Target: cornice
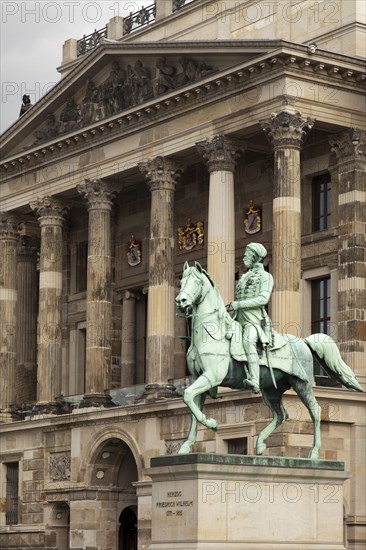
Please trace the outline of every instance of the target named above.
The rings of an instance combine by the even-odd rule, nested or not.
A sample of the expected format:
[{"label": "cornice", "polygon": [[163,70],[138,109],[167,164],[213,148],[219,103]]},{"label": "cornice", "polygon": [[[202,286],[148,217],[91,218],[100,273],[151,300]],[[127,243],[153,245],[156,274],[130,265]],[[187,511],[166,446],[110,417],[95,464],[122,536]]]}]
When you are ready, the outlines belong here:
[{"label": "cornice", "polygon": [[[45,164],[63,156],[69,156],[94,146],[101,142],[117,139],[130,132],[140,131],[141,127],[153,124],[179,112],[194,108],[198,103],[216,101],[250,87],[271,75],[285,73],[301,73],[301,78],[310,77],[322,80],[338,86],[350,86],[362,91],[366,82],[366,74],[362,60],[355,60],[327,52],[327,58],[320,54],[310,55],[306,46],[283,46],[275,51],[265,53],[240,65],[215,73],[204,79],[175,90],[93,124],[74,131],[10,157],[0,164],[2,174],[8,176],[16,175],[23,171],[36,169],[39,163]],[[21,118],[26,122],[26,117],[30,116],[35,106]],[[224,44],[232,47],[232,41],[220,42],[220,49]],[[67,84],[68,75],[56,87]],[[52,90],[41,102],[47,97],[47,102],[52,100]],[[178,44],[167,43],[163,46],[172,48]],[[85,61],[74,68],[80,70]],[[263,45],[263,41],[253,41],[257,43]],[[197,47],[197,43],[193,43]]]}]

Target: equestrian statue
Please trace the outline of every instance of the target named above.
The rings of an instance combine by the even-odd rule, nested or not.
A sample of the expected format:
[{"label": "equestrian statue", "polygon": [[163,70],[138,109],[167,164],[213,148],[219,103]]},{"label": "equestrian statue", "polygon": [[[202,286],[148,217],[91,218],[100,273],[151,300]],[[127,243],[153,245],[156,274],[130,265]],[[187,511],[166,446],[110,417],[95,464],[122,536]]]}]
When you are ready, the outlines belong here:
[{"label": "equestrian statue", "polygon": [[181,283],[181,288],[176,300],[177,309],[190,319],[190,344],[187,354],[187,365],[193,381],[182,397],[193,415],[187,440],[181,446],[179,454],[188,454],[196,440],[198,422],[211,429],[217,429],[218,425],[214,418],[207,418],[202,410],[206,395],[216,398],[218,386],[241,390],[250,389],[256,393],[261,392],[264,401],[273,413],[273,419],[259,434],[256,445],[256,454],[261,455],[266,449],[266,438],[289,417],[281,401],[283,393],[292,387],[308,410],[314,426],[313,444],[308,458],[318,459],[321,442],[320,435],[321,410],[313,391],[313,360],[315,357],[330,376],[348,388],[363,392],[362,388],[356,379],[353,372],[342,359],[336,343],[327,334],[314,334],[306,338],[276,332],[266,311],[273,287],[273,277],[264,269],[263,260],[268,253],[261,243],[250,243],[246,248],[243,260],[247,271],[238,282],[235,293],[235,300],[226,307],[213,280],[197,261],[191,268],[185,261]]}]

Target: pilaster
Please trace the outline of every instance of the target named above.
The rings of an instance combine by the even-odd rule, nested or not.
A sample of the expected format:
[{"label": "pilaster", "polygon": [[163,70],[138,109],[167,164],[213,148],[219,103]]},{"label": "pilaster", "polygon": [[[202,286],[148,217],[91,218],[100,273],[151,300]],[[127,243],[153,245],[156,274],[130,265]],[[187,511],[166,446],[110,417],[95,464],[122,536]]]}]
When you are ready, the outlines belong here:
[{"label": "pilaster", "polygon": [[48,196],[43,196],[30,202],[31,209],[35,212],[39,219],[41,230],[40,264],[39,287],[39,328],[38,351],[38,377],[37,400],[39,406],[46,409],[55,407],[56,399],[61,393],[61,369],[62,297],[62,245],[64,217],[69,209],[61,200]]},{"label": "pilaster", "polygon": [[195,144],[197,149],[206,163],[210,176],[208,219],[208,246],[207,269],[218,287],[225,303],[231,302],[234,298],[235,262],[235,212],[234,189],[234,173],[237,160],[243,147],[239,142],[223,135],[217,135],[210,139],[206,139]]},{"label": "pilaster", "polygon": [[274,151],[274,186],[273,209],[273,275],[275,284],[272,299],[272,319],[277,330],[301,336],[301,296],[300,291],[301,269],[301,209],[300,176],[300,153],[301,147],[314,123],[312,119],[303,117],[293,106],[285,105],[280,112],[272,114],[270,118],[261,122],[264,131]]},{"label": "pilaster", "polygon": [[15,215],[5,212],[0,212],[0,327],[0,420],[5,421],[10,420],[10,405],[14,404],[15,398],[16,337],[16,315],[17,293],[17,279],[16,275],[17,261],[16,252],[18,240],[18,229],[19,221]]},{"label": "pilaster", "polygon": [[330,136],[329,140],[333,154],[332,173],[337,177],[339,186],[338,201],[339,229],[338,266],[338,332],[339,346],[343,357],[347,364],[352,368],[362,384],[366,382],[366,321],[365,317],[366,303],[366,162],[366,131],[357,129],[350,129],[343,132]]},{"label": "pilaster", "polygon": [[174,192],[184,167],[180,163],[164,157],[155,157],[139,164],[140,169],[145,175],[151,193],[149,278],[147,326],[147,390],[150,394],[151,399],[157,398],[168,397],[173,394],[174,389],[167,381],[174,377],[174,327],[175,311],[174,300],[175,296],[174,285],[174,247],[175,243],[173,222],[174,216]]},{"label": "pilaster", "polygon": [[111,401],[108,392],[111,386],[111,347],[112,325],[112,275],[111,252],[111,219],[112,201],[116,194],[115,189],[107,182],[100,180],[86,180],[84,184],[77,185],[77,189],[87,202],[89,215],[88,234],[87,296],[87,307],[86,318],[87,322],[86,337],[86,387],[84,399],[86,405],[90,404],[107,404]]}]

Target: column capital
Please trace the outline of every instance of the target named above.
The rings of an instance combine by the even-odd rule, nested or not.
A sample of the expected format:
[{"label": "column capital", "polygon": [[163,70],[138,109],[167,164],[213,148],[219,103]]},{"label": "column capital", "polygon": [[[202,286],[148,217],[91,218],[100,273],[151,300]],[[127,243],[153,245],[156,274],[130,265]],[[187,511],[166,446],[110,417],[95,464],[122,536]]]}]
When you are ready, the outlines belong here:
[{"label": "column capital", "polygon": [[139,299],[141,295],[141,291],[131,290],[120,290],[122,291],[117,291],[118,299],[120,302],[129,301],[134,301]]},{"label": "column capital", "polygon": [[64,202],[59,199],[55,198],[51,196],[41,196],[43,197],[38,197],[29,203],[30,207],[36,214],[39,218],[42,225],[59,225],[63,223],[64,217],[68,213],[69,207]]},{"label": "column capital", "polygon": [[205,139],[196,143],[196,148],[206,163],[209,172],[222,171],[227,171],[234,172],[237,160],[244,148],[244,144],[237,140],[228,137],[224,135],[217,135],[213,137]]},{"label": "column capital", "polygon": [[275,148],[288,148],[288,147],[300,149],[306,139],[309,132],[314,124],[314,119],[307,117],[308,118],[303,117],[300,111],[296,111],[292,105],[286,105],[277,113],[273,113],[269,119],[261,121],[261,126],[271,145]]},{"label": "column capital", "polygon": [[76,188],[79,193],[88,203],[88,210],[97,209],[110,210],[112,209],[113,201],[117,194],[117,189],[111,184],[103,180],[99,179],[92,180],[88,179],[82,184],[77,185]]},{"label": "column capital", "polygon": [[19,235],[19,228],[20,220],[15,214],[2,211],[0,211],[0,237],[10,238],[13,239],[17,239]]},{"label": "column capital", "polygon": [[331,147],[331,151],[335,154],[337,161],[350,160],[366,160],[366,131],[358,128],[351,128],[339,133],[329,136],[329,142]]},{"label": "column capital", "polygon": [[160,156],[150,159],[148,159],[139,163],[139,169],[145,176],[150,191],[163,190],[169,190],[174,191],[184,169],[184,165],[180,162],[175,160]]}]

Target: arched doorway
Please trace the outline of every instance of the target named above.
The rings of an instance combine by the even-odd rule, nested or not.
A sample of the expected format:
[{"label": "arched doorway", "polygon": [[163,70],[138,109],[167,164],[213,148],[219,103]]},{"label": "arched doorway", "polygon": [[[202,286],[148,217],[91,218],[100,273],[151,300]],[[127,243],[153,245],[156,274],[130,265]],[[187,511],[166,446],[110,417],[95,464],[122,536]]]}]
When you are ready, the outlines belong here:
[{"label": "arched doorway", "polygon": [[[108,523],[101,521],[97,536],[103,545],[110,550],[137,550],[137,521],[138,515],[136,490],[134,484],[139,479],[137,465],[133,454],[127,443],[117,437],[111,437],[103,442],[96,450],[91,461],[93,465],[90,472],[90,484],[99,490],[100,496],[97,500],[100,511],[100,517],[108,517]],[[83,502],[73,503],[73,507],[83,509],[88,508],[90,502]],[[82,513],[78,509],[77,514]],[[96,513],[94,505],[93,510]]]},{"label": "arched doorway", "polygon": [[132,507],[127,507],[121,512],[119,520],[120,524],[119,530],[118,545],[118,550],[137,550],[137,515]]}]

